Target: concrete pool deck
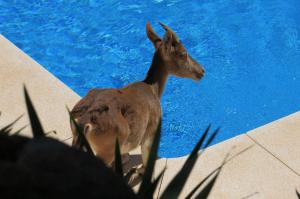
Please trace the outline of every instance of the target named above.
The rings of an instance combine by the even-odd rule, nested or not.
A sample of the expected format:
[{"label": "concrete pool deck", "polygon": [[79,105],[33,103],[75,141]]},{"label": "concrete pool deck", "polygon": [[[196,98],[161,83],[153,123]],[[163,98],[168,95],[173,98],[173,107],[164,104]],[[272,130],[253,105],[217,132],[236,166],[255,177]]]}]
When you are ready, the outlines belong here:
[{"label": "concrete pool deck", "polygon": [[[224,166],[209,198],[251,199],[262,198],[292,198],[297,198],[295,191],[296,189],[300,190],[300,111],[288,116],[215,145],[208,148],[198,160],[194,169],[182,192],[180,198],[182,198],[200,181],[213,170],[221,164],[227,153],[233,156],[246,149],[246,151],[232,159]],[[1,92],[0,105],[0,110],[2,113],[0,119],[0,127],[12,121],[17,117],[26,112],[23,94],[23,84],[26,84],[30,95],[40,117],[42,123],[46,131],[56,130],[57,134],[50,134],[58,139],[70,144],[71,136],[68,114],[65,107],[67,106],[72,107],[80,98],[79,96],[27,55],[0,34],[0,88]],[[158,160],[156,172],[160,172],[164,167],[168,167],[155,196],[159,196],[176,173],[181,167],[186,159],[186,157],[179,158],[163,158]],[[15,127],[17,129],[29,123],[26,113]],[[30,127],[27,127],[24,132],[30,132]]]}]

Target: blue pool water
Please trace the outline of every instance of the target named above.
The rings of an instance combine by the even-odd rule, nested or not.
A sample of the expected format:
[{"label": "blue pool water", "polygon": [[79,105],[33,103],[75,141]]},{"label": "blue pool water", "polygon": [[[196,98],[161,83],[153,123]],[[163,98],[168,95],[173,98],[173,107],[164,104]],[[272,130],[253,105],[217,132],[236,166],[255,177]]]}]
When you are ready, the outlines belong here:
[{"label": "blue pool water", "polygon": [[121,87],[131,82],[143,79],[149,67],[154,50],[145,33],[145,25],[147,21],[152,22],[154,29],[162,36],[163,31],[158,24],[160,20],[174,29],[193,57],[205,66],[206,72],[205,77],[199,84],[187,79],[169,78],[162,100],[163,112],[163,133],[160,151],[160,156],[169,157],[185,155],[190,151],[208,123],[212,123],[214,127],[221,126],[222,130],[214,143],[227,139],[296,111],[300,110],[300,0],[241,0],[237,1],[219,0],[188,1],[184,0],[155,0],[142,2],[137,0],[77,0],[56,0],[50,1],[28,0],[0,0],[0,32],[83,97],[89,89],[96,87]]}]

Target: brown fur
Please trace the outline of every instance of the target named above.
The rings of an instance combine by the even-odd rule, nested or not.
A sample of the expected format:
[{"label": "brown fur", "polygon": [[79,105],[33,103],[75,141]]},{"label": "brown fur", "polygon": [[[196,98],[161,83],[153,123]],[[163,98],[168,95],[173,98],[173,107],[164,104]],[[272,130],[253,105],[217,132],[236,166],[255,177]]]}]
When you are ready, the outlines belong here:
[{"label": "brown fur", "polygon": [[[115,140],[118,138],[120,145],[122,154],[126,154],[131,150],[141,145],[143,165],[146,164],[155,132],[162,114],[160,100],[168,75],[175,75],[181,77],[190,78],[196,80],[200,80],[204,74],[203,68],[194,60],[189,55],[173,31],[165,25],[161,24],[166,31],[163,41],[153,30],[148,22],[146,30],[148,37],[156,49],[151,66],[144,81],[141,81],[130,84],[123,88],[119,89],[93,89],[82,99],[76,104],[71,113],[78,123],[80,125],[84,127],[84,132],[96,155],[110,165],[114,159]],[[73,145],[78,145],[78,136],[72,127],[73,137]]]}]

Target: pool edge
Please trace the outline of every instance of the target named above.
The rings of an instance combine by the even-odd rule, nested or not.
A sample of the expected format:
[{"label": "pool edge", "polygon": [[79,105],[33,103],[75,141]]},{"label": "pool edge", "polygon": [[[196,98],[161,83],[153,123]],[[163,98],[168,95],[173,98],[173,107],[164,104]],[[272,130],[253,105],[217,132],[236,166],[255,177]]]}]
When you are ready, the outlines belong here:
[{"label": "pool edge", "polygon": [[[228,151],[238,153],[238,151],[251,146],[253,147],[239,156],[240,161],[232,161],[230,168],[224,171],[226,178],[221,178],[220,183],[215,185],[221,190],[215,189],[212,191],[213,196],[220,198],[235,197],[246,197],[252,194],[270,197],[277,195],[287,198],[292,196],[290,187],[294,189],[296,187],[300,188],[300,183],[296,178],[300,172],[293,166],[300,163],[300,158],[295,159],[295,154],[290,158],[286,154],[291,151],[295,153],[300,150],[294,143],[300,136],[294,130],[300,130],[300,111],[287,116],[284,117],[240,135],[214,145],[208,148],[203,157],[206,161],[200,158],[200,166],[195,168],[193,172],[203,177],[208,173],[209,169],[218,166]],[[0,88],[3,94],[0,100],[0,107],[3,114],[0,121],[4,124],[11,121],[18,116],[25,112],[25,105],[22,94],[22,87],[25,82],[35,106],[37,107],[38,113],[46,130],[56,130],[63,133],[53,136],[61,140],[66,140],[71,137],[69,125],[69,121],[65,106],[72,107],[80,98],[76,93],[12,43],[2,35],[0,33],[0,73],[4,74],[0,81]],[[178,166],[182,164],[187,156],[179,158],[171,158],[165,159],[166,163],[159,164],[159,169],[167,166],[166,174],[163,179],[161,191],[172,177]],[[239,183],[230,178],[237,175],[248,177],[252,181],[236,187],[233,183]],[[258,175],[246,172],[252,170],[256,170],[266,169],[264,175]],[[191,177],[186,186],[190,188],[199,179]],[[27,116],[17,124],[17,128],[29,122]],[[231,188],[223,190],[231,182]],[[293,137],[289,139],[283,139],[288,135]],[[286,191],[279,188],[286,185]],[[260,186],[256,188],[255,184],[264,183]],[[257,165],[248,164],[257,161]],[[284,176],[286,182],[280,182]],[[242,173],[233,173],[238,170]],[[271,181],[272,175],[274,175],[273,181]],[[247,156],[253,158],[249,160]],[[245,169],[245,165],[250,167]]]}]

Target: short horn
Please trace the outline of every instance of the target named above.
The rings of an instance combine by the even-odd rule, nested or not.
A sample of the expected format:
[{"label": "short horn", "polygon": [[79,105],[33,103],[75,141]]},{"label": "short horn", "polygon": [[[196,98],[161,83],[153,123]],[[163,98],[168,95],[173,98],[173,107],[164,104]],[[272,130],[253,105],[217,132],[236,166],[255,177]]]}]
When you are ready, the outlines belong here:
[{"label": "short horn", "polygon": [[164,31],[168,31],[171,32],[174,37],[174,39],[177,40],[175,41],[179,43],[179,39],[178,38],[174,31],[166,25],[160,22],[158,23],[166,30]]},{"label": "short horn", "polygon": [[169,27],[164,24],[160,22],[159,23],[166,31],[170,31],[173,32]]}]

